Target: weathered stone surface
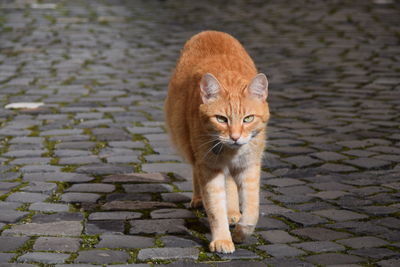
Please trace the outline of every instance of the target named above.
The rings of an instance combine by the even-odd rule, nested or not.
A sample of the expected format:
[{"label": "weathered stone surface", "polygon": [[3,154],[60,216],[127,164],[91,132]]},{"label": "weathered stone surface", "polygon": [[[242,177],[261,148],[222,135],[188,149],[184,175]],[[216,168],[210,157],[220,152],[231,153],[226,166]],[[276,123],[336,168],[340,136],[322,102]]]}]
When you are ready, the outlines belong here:
[{"label": "weathered stone surface", "polygon": [[151,212],[151,217],[157,219],[162,219],[181,218],[194,218],[195,216],[193,213],[187,210],[183,209],[159,209],[161,210],[156,210]]},{"label": "weathered stone surface", "polygon": [[378,266],[381,267],[395,267],[399,265],[400,263],[400,259],[390,259],[388,260],[383,260],[378,262]]},{"label": "weathered stone surface", "polygon": [[53,183],[39,182],[31,182],[29,185],[21,189],[24,191],[33,192],[37,192],[46,194],[50,194],[54,192],[57,188],[57,184]]},{"label": "weathered stone surface", "polygon": [[80,239],[76,238],[71,238],[51,237],[39,237],[35,242],[34,246],[33,247],[34,250],[43,251],[56,251],[69,252],[73,252],[78,250],[80,246]]},{"label": "weathered stone surface", "polygon": [[96,221],[97,220],[128,220],[137,219],[141,217],[142,215],[141,213],[135,212],[122,212],[124,211],[118,212],[95,212],[90,214],[88,218],[90,220]]},{"label": "weathered stone surface", "polygon": [[31,223],[20,225],[15,225],[11,227],[12,228],[7,230],[3,231],[3,235],[10,235],[19,234],[31,236],[38,235],[64,236],[79,236],[83,229],[81,222],[69,221],[59,221],[61,222],[43,223]]},{"label": "weathered stone surface", "polygon": [[160,239],[163,243],[165,247],[184,247],[182,248],[191,247],[201,247],[201,244],[193,240],[186,238],[169,235],[167,235],[160,238]]},{"label": "weathered stone surface", "polygon": [[90,223],[87,223],[85,229],[85,233],[89,235],[101,234],[105,233],[110,234],[116,234],[121,233],[121,235],[124,231],[124,222],[122,221],[108,221],[104,220],[106,221],[94,221]]},{"label": "weathered stone surface", "polygon": [[162,260],[181,259],[192,259],[196,260],[198,257],[199,252],[198,249],[194,248],[149,248],[145,249],[139,250],[138,259],[143,261],[146,260],[154,260],[158,259]]},{"label": "weathered stone surface", "polygon": [[170,173],[174,173],[180,177],[180,178],[187,179],[191,179],[192,177],[192,171],[190,165],[182,163],[150,163],[146,164],[142,164],[142,170],[146,172],[155,172]]},{"label": "weathered stone surface", "polygon": [[308,213],[302,212],[296,212],[298,213],[290,212],[292,213],[287,213],[281,214],[285,217],[295,222],[303,225],[304,226],[308,226],[315,225],[327,222],[327,220],[318,216],[313,215]]},{"label": "weathered stone surface", "polygon": [[34,173],[24,174],[24,175],[23,179],[27,181],[38,181],[45,182],[49,181],[60,182],[88,182],[95,179],[84,174],[80,174],[63,172],[56,172],[54,173]]},{"label": "weathered stone surface", "polygon": [[349,233],[335,231],[328,229],[316,227],[308,227],[306,228],[296,229],[292,231],[293,234],[298,235],[302,237],[310,238],[314,240],[322,241],[326,241],[340,239],[346,238],[351,236]]},{"label": "weathered stone surface", "polygon": [[79,184],[75,184],[66,190],[64,191],[69,192],[92,192],[109,193],[114,191],[116,186],[108,184],[92,183],[81,183]]},{"label": "weathered stone surface", "polygon": [[296,248],[288,246],[289,245],[283,244],[274,244],[272,245],[264,245],[257,247],[257,248],[266,252],[274,257],[278,258],[289,257],[293,257],[306,254],[305,252]]},{"label": "weathered stone surface", "polygon": [[123,185],[123,187],[127,193],[137,193],[150,192],[154,193],[163,192],[172,192],[173,189],[172,186],[165,184],[137,184],[131,185],[133,184],[126,184],[128,185]]},{"label": "weathered stone surface", "polygon": [[68,203],[79,202],[87,202],[94,203],[101,197],[99,194],[91,193],[66,193],[61,196],[61,200],[64,202],[70,202]]},{"label": "weathered stone surface", "polygon": [[302,181],[297,179],[287,178],[278,178],[274,179],[268,179],[265,184],[272,185],[280,187],[292,186],[297,185],[301,185],[306,183]]},{"label": "weathered stone surface", "polygon": [[351,220],[368,218],[368,216],[361,214],[345,210],[341,210],[331,209],[329,210],[322,210],[313,212],[313,213],[321,216],[326,217],[332,220],[339,221],[346,221]]},{"label": "weathered stone surface", "polygon": [[[11,266],[13,265],[17,267],[15,263],[6,263],[8,262],[14,257],[15,257],[16,254],[14,253],[4,253],[0,252],[0,265],[4,267]],[[33,265],[31,265],[31,267],[35,266]],[[23,267],[22,265],[21,267]]]},{"label": "weathered stone surface", "polygon": [[184,225],[185,223],[183,219],[155,219],[151,220],[135,220],[130,222],[131,226],[130,233],[133,234],[180,234],[187,233],[187,229]]},{"label": "weathered stone surface", "polygon": [[38,193],[22,192],[17,192],[12,194],[7,197],[7,201],[16,202],[28,203],[39,202],[46,200],[49,196],[45,194]]},{"label": "weathered stone surface", "polygon": [[37,202],[30,205],[29,210],[39,211],[46,212],[67,212],[69,209],[68,205],[64,204],[48,203],[41,202]]},{"label": "weathered stone surface", "polygon": [[124,263],[130,258],[128,253],[124,251],[104,250],[88,250],[86,251],[80,251],[77,258],[75,259],[75,263],[84,263],[101,264],[120,263]]},{"label": "weathered stone surface", "polygon": [[24,217],[28,215],[28,212],[15,211],[11,210],[7,210],[7,212],[0,212],[0,222],[9,223],[13,223],[18,221]]},{"label": "weathered stone surface", "polygon": [[10,236],[0,236],[0,250],[1,252],[14,251],[16,250],[24,244],[30,238],[26,237]]},{"label": "weathered stone surface", "polygon": [[59,213],[45,214],[39,213],[35,215],[30,220],[34,223],[47,223],[51,222],[68,221],[83,221],[84,217],[82,213],[74,212],[57,212]]},{"label": "weathered stone surface", "polygon": [[180,202],[190,202],[192,197],[192,193],[190,192],[179,192],[175,193],[162,193],[161,196],[164,201],[171,202],[175,202],[173,203]]},{"label": "weathered stone surface", "polygon": [[385,241],[379,238],[374,237],[370,236],[366,236],[362,237],[357,237],[346,239],[338,240],[337,242],[346,246],[357,249],[358,248],[367,248],[378,247],[388,245],[388,242]]},{"label": "weathered stone surface", "polygon": [[290,235],[285,231],[281,230],[271,230],[267,231],[259,232],[263,238],[267,241],[271,243],[289,243],[299,241],[299,239]]},{"label": "weathered stone surface", "polygon": [[345,264],[349,264],[356,263],[364,261],[363,259],[357,256],[348,255],[344,254],[332,253],[328,253],[324,254],[321,254],[309,256],[305,257],[306,261],[317,264],[332,265]]},{"label": "weathered stone surface", "polygon": [[133,172],[133,167],[126,165],[122,165],[102,164],[96,164],[92,165],[87,165],[76,168],[76,172],[85,174],[100,175],[110,174],[121,173],[129,173]]},{"label": "weathered stone surface", "polygon": [[103,182],[109,183],[119,182],[123,183],[132,182],[168,182],[170,181],[169,177],[163,174],[159,173],[134,173],[130,174],[117,174],[106,176],[103,180]]},{"label": "weathered stone surface", "polygon": [[295,244],[292,244],[292,246],[316,253],[328,252],[341,251],[345,250],[345,247],[329,241],[317,241],[315,242],[307,242]]},{"label": "weathered stone surface", "polygon": [[358,249],[349,251],[350,254],[355,255],[366,258],[379,259],[398,256],[398,252],[391,250],[387,248],[360,248],[362,249]]},{"label": "weathered stone surface", "polygon": [[100,242],[95,246],[98,248],[124,248],[128,249],[139,248],[144,248],[153,247],[154,245],[154,240],[153,238],[138,236],[113,235],[106,234],[108,235],[102,235],[100,238]]},{"label": "weathered stone surface", "polygon": [[105,203],[102,207],[103,210],[139,210],[144,209],[163,208],[172,208],[177,206],[173,203],[164,202],[148,201],[110,201],[112,202]]},{"label": "weathered stone surface", "polygon": [[30,252],[21,256],[16,260],[19,262],[23,262],[21,263],[28,262],[36,262],[48,264],[64,263],[66,259],[70,257],[70,255],[69,254],[57,253],[35,252]]}]

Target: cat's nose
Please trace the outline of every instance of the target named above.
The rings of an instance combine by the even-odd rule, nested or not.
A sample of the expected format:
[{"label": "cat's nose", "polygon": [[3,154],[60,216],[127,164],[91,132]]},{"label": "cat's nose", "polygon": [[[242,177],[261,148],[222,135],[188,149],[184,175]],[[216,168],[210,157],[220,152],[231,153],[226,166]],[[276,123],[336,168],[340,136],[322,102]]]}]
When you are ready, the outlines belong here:
[{"label": "cat's nose", "polygon": [[240,137],[240,133],[232,133],[230,136],[231,139],[236,142]]}]

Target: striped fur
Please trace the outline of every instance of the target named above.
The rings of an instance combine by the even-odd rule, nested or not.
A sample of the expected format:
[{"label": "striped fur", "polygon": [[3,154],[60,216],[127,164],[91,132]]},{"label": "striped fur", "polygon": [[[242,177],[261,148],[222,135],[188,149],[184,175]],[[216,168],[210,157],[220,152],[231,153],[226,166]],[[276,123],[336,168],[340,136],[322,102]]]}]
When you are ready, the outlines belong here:
[{"label": "striped fur", "polygon": [[[229,34],[212,31],[206,31],[193,36],[185,45],[169,84],[168,96],[165,103],[165,112],[168,131],[174,144],[181,153],[193,167],[193,195],[191,206],[196,207],[203,205],[207,213],[212,233],[211,251],[231,253],[235,250],[232,238],[236,242],[242,242],[245,237],[252,234],[258,219],[259,207],[259,186],[261,159],[265,145],[266,131],[266,124],[269,118],[269,109],[266,101],[268,84],[264,75],[258,74],[254,63],[240,43]],[[231,237],[229,223],[237,225]]]}]

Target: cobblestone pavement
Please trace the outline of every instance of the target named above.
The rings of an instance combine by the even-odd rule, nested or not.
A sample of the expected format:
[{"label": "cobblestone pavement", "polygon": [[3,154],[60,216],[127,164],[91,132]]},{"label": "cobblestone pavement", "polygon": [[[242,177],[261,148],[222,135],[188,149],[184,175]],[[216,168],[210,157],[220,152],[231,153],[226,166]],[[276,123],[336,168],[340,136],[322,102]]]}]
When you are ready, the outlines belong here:
[{"label": "cobblestone pavement", "polygon": [[[189,1],[179,0],[157,1],[66,1],[1,0],[0,5],[0,163],[0,266],[76,266],[131,264],[135,266],[251,266],[302,267],[315,266],[400,266],[400,107],[400,3],[387,0],[321,1],[255,1]],[[232,255],[209,254],[207,247],[209,232],[204,212],[187,208],[191,195],[190,170],[171,149],[164,129],[162,108],[169,76],[185,40],[205,28],[227,31],[241,40],[260,68],[270,79],[270,102],[272,117],[269,127],[269,142],[263,167],[261,215],[256,233]],[[26,102],[45,102],[41,108],[11,110],[3,108],[7,103]]]}]

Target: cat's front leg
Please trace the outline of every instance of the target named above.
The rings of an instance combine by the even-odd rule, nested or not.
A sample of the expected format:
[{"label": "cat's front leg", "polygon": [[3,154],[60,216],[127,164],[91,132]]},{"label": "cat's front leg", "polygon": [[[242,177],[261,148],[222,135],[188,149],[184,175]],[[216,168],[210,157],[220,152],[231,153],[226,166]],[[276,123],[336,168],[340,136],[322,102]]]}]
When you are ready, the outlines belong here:
[{"label": "cat's front leg", "polygon": [[235,242],[239,243],[243,242],[245,238],[249,236],[253,233],[258,220],[259,214],[259,198],[260,170],[260,166],[255,165],[243,171],[237,178],[239,186],[239,193],[241,202],[242,216],[240,220],[236,225],[234,231],[232,235]]},{"label": "cat's front leg", "polygon": [[227,214],[227,207],[225,185],[225,176],[223,172],[211,171],[205,171],[202,177],[202,194],[203,202],[208,218],[211,230],[212,240],[209,246],[210,251],[224,253],[232,253],[235,249],[229,229]]}]

